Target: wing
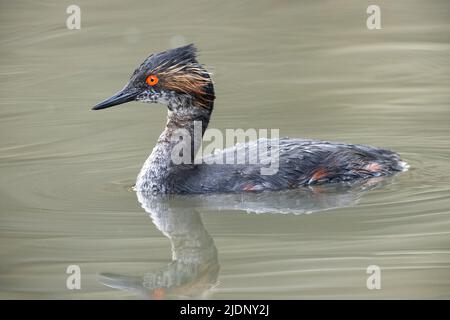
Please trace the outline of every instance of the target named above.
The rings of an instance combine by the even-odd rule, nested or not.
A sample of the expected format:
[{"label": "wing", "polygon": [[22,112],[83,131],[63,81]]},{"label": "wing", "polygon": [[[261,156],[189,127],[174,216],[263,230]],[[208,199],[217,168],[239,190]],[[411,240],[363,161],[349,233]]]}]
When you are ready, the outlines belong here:
[{"label": "wing", "polygon": [[170,179],[177,193],[234,192],[272,190],[291,189],[301,186],[324,183],[348,181],[386,175],[404,170],[404,163],[397,154],[391,151],[363,145],[356,145],[313,140],[291,139],[272,140],[262,139],[219,151],[203,158],[203,163],[193,166],[186,166],[184,170],[180,170]]}]

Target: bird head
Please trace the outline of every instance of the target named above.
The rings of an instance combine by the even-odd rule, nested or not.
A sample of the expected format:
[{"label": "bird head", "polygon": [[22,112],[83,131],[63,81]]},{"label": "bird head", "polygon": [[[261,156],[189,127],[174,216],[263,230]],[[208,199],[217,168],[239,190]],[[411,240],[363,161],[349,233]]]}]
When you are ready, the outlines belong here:
[{"label": "bird head", "polygon": [[133,73],[130,79],[123,89],[118,92],[111,97],[101,102],[92,108],[94,110],[99,110],[132,101],[140,101],[148,103],[158,103],[165,104],[171,109],[175,106],[184,106],[206,108],[212,108],[212,103],[214,99],[214,91],[212,82],[210,75],[202,65],[198,63],[196,56],[196,49],[194,44],[188,45],[150,55]]}]

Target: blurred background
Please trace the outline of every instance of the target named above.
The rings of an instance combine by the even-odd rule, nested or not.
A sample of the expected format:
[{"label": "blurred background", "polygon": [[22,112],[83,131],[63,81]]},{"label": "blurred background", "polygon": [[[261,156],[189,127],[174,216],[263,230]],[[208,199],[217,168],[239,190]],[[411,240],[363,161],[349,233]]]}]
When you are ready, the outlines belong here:
[{"label": "blurred background", "polygon": [[[447,0],[347,1],[146,1],[76,1],[81,10],[81,30],[69,30],[66,25],[68,1],[0,1],[0,298],[116,299],[190,297],[222,299],[377,298],[450,298],[450,147],[450,4]],[[397,150],[412,168],[386,184],[348,202],[334,204],[332,210],[303,214],[277,212],[254,214],[244,208],[216,210],[213,205],[197,211],[186,198],[156,208],[130,190],[140,169],[165,124],[166,110],[162,105],[133,103],[99,112],[90,112],[92,106],[121,89],[136,66],[151,53],[194,42],[199,49],[199,59],[213,74],[217,96],[211,128],[279,128],[281,135],[369,144]],[[171,261],[178,248],[178,235],[199,235],[197,262]],[[66,289],[66,267],[73,264],[81,267],[81,290]],[[371,3],[381,6],[381,30],[368,30],[366,9]],[[381,290],[369,290],[366,286],[368,265],[381,267]],[[153,214],[176,213],[179,207],[191,208],[188,215],[166,217],[176,229],[167,230]],[[176,289],[160,284],[149,284],[148,274],[158,278],[180,277]],[[263,201],[284,207],[283,196]],[[300,210],[305,204],[301,195],[296,202]]]}]

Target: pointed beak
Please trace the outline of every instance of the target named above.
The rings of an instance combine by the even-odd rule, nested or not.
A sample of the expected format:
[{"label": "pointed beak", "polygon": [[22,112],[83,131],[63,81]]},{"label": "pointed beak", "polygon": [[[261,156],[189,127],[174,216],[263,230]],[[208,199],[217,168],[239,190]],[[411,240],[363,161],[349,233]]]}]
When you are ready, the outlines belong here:
[{"label": "pointed beak", "polygon": [[117,105],[129,102],[135,100],[138,94],[138,91],[134,90],[130,90],[129,88],[124,88],[124,89],[120,91],[111,97],[101,102],[93,107],[92,110],[98,110],[108,108]]}]

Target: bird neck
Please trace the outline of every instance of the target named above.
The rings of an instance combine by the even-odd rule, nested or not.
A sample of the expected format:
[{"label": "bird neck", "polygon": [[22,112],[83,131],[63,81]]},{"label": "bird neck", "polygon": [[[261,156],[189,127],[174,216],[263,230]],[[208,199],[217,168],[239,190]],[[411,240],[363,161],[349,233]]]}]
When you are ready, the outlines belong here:
[{"label": "bird neck", "polygon": [[170,193],[170,175],[176,171],[179,165],[186,166],[193,165],[195,156],[201,145],[203,135],[208,125],[213,107],[213,102],[211,101],[209,106],[205,107],[200,107],[186,100],[184,103],[170,103],[168,106],[168,111],[166,127],[159,137],[155,147],[142,168],[138,176],[136,184],[136,190],[143,191],[148,191],[154,193]]}]

